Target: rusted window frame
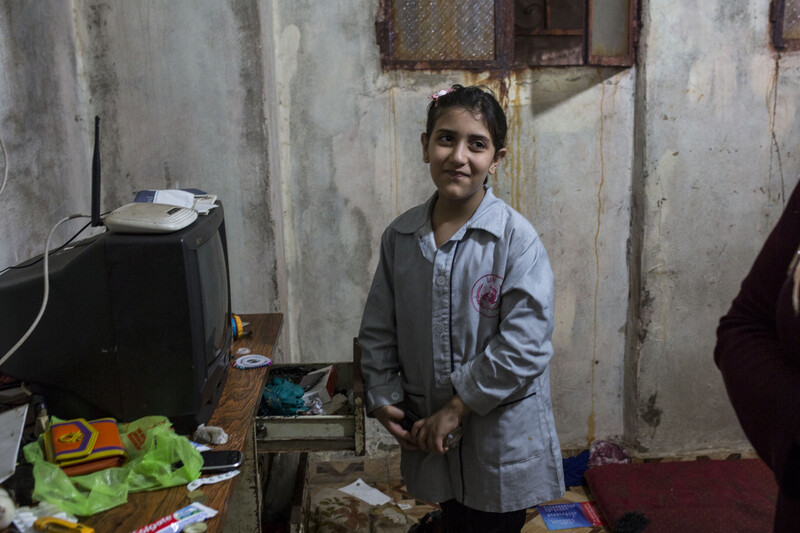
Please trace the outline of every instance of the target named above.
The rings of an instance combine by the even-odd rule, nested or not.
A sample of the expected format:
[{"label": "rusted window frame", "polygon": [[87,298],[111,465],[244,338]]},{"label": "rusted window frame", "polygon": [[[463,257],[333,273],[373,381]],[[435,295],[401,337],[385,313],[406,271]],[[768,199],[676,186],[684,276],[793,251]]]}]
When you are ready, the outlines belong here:
[{"label": "rusted window frame", "polygon": [[[524,63],[514,62],[514,0],[495,0],[495,60],[401,60],[394,57],[396,35],[392,26],[392,0],[379,0],[378,13],[376,24],[376,34],[379,47],[382,68],[386,70],[432,70],[455,69],[478,70],[505,70],[524,67]],[[583,66],[609,66],[628,67],[634,65],[639,35],[638,12],[639,0],[630,0],[628,18],[628,42],[627,53],[623,56],[594,56],[590,54],[592,34],[591,16],[595,0],[587,0],[586,26],[584,30],[583,65],[563,65],[568,67]],[[561,65],[539,65],[526,68],[553,68]]]},{"label": "rusted window frame", "polygon": [[[560,37],[575,36],[580,37],[581,41],[580,51],[581,63],[544,63],[530,62],[530,58],[521,58],[516,55],[517,46],[515,42],[512,52],[512,68],[537,68],[560,67],[583,66],[587,64],[587,27],[586,22],[580,29],[570,30],[549,28],[543,29],[526,30],[520,31],[516,26],[516,18],[512,22],[515,41],[518,37]],[[546,10],[544,27],[551,23],[551,8],[554,2],[558,2],[560,0],[544,0]],[[580,0],[586,9],[588,0]],[[516,8],[515,1],[511,0],[511,4]],[[584,18],[585,20],[587,15],[585,11]]]},{"label": "rusted window frame", "polygon": [[513,0],[494,0],[495,18],[495,58],[491,60],[401,60],[394,57],[396,42],[396,34],[392,25],[392,0],[380,0],[376,25],[376,31],[380,49],[381,63],[384,69],[432,70],[445,69],[489,70],[498,69],[510,64],[511,58],[509,54],[513,54]]},{"label": "rusted window frame", "polygon": [[592,23],[595,0],[588,0],[588,5],[586,19],[585,59],[585,64],[591,66],[611,66],[628,67],[634,65],[639,36],[638,11],[638,0],[628,0],[628,25],[627,54],[618,56],[604,56],[591,54],[593,33],[592,30]]},{"label": "rusted window frame", "polygon": [[783,31],[785,11],[785,0],[772,0],[770,7],[770,16],[772,44],[777,51],[793,51],[800,50],[800,39],[784,39],[783,35]]}]

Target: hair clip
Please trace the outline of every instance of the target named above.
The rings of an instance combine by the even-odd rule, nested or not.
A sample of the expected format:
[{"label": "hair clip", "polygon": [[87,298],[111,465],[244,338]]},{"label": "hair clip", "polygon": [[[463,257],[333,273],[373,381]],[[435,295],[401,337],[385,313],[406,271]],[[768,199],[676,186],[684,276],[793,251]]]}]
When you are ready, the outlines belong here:
[{"label": "hair clip", "polygon": [[450,88],[448,89],[441,89],[432,94],[430,97],[434,102],[434,106],[435,105],[439,98],[454,91],[456,89]]}]

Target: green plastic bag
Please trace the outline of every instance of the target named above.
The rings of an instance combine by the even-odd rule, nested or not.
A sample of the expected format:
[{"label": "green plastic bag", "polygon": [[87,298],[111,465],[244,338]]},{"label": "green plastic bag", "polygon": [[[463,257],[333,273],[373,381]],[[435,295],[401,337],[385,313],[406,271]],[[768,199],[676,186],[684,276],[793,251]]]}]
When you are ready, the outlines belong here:
[{"label": "green plastic bag", "polygon": [[184,485],[199,477],[203,460],[200,454],[186,437],[175,434],[168,419],[162,416],[148,416],[127,424],[117,424],[129,459],[122,467],[110,468],[84,475],[69,477],[56,465],[47,461],[43,451],[43,436],[23,448],[25,459],[32,464],[35,483],[33,496],[36,500],[49,502],[69,513],[79,516],[89,516],[126,503],[128,493]]}]

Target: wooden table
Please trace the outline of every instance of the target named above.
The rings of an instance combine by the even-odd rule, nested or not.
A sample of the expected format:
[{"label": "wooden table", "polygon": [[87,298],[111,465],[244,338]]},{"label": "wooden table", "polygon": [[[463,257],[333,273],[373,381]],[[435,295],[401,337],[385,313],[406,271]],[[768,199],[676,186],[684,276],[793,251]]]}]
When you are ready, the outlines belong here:
[{"label": "wooden table", "polygon": [[[252,437],[253,419],[257,412],[263,388],[268,374],[268,367],[244,370],[231,368],[218,405],[207,425],[221,427],[229,434],[229,441],[215,449],[236,449],[246,453],[248,444]],[[161,490],[129,494],[126,504],[92,516],[80,519],[80,522],[93,527],[97,533],[126,533],[145,526],[159,518],[169,515],[190,503],[186,486],[179,486]],[[242,320],[250,325],[244,328],[246,333],[251,331],[252,335],[236,340],[233,349],[235,358],[237,349],[244,347],[249,348],[251,353],[271,357],[282,325],[282,314],[273,314],[241,315]],[[200,487],[206,496],[205,504],[219,513],[207,522],[208,532],[222,532],[235,484],[246,472],[242,473],[232,479]]]}]

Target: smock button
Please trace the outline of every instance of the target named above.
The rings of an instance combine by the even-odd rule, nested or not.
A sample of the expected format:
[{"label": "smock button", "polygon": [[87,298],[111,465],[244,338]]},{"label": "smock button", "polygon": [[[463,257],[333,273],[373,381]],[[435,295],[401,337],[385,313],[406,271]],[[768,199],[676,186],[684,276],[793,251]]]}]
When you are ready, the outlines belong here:
[{"label": "smock button", "polygon": [[438,381],[440,385],[445,385],[449,383],[450,381],[450,377],[448,376],[441,376]]},{"label": "smock button", "polygon": [[400,396],[399,393],[395,392],[391,393],[391,399],[394,400],[399,400]]},{"label": "smock button", "polygon": [[444,276],[440,276],[438,277],[437,278],[437,283],[440,287],[441,286],[445,285],[446,281],[446,279]]}]

